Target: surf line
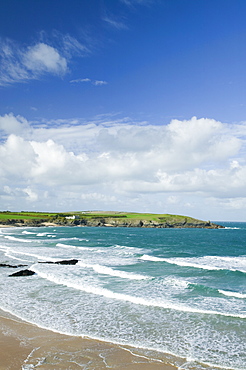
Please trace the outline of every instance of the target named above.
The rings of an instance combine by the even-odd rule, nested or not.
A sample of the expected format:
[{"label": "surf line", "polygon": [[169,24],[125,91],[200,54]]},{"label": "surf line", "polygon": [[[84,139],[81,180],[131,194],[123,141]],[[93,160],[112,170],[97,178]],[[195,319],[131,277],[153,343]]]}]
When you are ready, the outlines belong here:
[{"label": "surf line", "polygon": [[229,317],[240,318],[245,319],[246,315],[242,314],[233,314],[216,311],[202,310],[194,308],[190,308],[186,306],[178,306],[166,303],[158,302],[151,300],[147,300],[143,298],[139,297],[135,297],[127,295],[120,293],[116,293],[104,288],[98,288],[91,286],[84,286],[70,281],[66,281],[62,279],[58,279],[50,274],[49,275],[39,271],[33,264],[32,270],[37,273],[40,277],[50,281],[56,284],[63,285],[74,289],[83,291],[87,293],[92,294],[103,296],[107,298],[115,299],[136,304],[141,305],[152,307],[158,307],[166,309],[170,309],[178,311],[210,315],[217,315]]}]

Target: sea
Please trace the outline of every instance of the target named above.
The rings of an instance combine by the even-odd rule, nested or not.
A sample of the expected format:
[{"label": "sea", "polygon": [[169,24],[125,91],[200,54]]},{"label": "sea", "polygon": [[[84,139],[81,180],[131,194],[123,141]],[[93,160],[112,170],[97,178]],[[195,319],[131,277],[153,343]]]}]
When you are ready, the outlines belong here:
[{"label": "sea", "polygon": [[[171,229],[92,227],[76,227],[0,228],[0,263],[15,265],[22,264],[36,273],[31,276],[9,277],[10,274],[24,268],[15,269],[0,267],[0,308],[26,321],[56,332],[85,337],[141,349],[147,353],[161,353],[184,358],[182,369],[246,369],[246,223],[221,223],[225,229]],[[64,265],[39,262],[54,262],[71,259],[78,259],[77,265]]]}]

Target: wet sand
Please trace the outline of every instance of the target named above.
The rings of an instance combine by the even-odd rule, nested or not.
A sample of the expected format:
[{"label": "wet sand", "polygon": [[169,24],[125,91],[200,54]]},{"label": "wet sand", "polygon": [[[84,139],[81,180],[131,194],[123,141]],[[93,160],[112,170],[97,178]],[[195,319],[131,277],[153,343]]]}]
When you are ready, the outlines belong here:
[{"label": "wet sand", "polygon": [[165,358],[163,354],[150,352],[146,355],[144,351],[128,347],[124,347],[105,342],[78,337],[68,336],[53,332],[22,321],[0,310],[0,370],[27,370],[36,368],[40,370],[101,370],[105,369],[130,370],[174,370],[178,368],[172,364],[180,365],[182,361],[171,357]]}]

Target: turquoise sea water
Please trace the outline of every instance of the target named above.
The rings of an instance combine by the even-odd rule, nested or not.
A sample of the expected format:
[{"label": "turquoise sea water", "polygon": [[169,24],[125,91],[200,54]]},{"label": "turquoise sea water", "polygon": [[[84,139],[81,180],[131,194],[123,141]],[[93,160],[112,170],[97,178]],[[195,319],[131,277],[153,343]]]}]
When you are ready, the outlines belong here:
[{"label": "turquoise sea water", "polygon": [[[63,227],[52,228],[4,228],[0,230],[0,263],[17,264],[27,264],[36,274],[29,277],[11,278],[7,276],[19,269],[0,268],[0,308],[12,313],[21,318],[45,328],[74,335],[80,335],[121,344],[172,354],[186,359],[186,364],[181,369],[204,369],[208,366],[212,369],[246,369],[246,223],[226,223],[227,228],[215,230],[199,229],[163,229]],[[80,261],[75,266],[37,263],[43,261],[55,261],[75,258]]]}]

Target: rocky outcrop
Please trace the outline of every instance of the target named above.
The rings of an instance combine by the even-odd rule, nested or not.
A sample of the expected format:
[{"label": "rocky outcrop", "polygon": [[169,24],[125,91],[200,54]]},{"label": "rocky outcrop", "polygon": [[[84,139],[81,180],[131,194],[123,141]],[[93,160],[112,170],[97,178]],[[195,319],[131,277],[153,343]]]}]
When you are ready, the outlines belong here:
[{"label": "rocky outcrop", "polygon": [[33,227],[39,227],[52,225],[53,226],[77,226],[100,227],[130,227],[153,228],[201,228],[216,229],[223,228],[223,226],[212,223],[209,221],[204,221],[198,220],[188,217],[181,217],[180,220],[174,220],[167,217],[160,217],[156,221],[145,219],[133,219],[125,217],[96,217],[82,217],[79,219],[75,219],[69,220],[65,218],[61,218],[53,219],[51,224],[46,222],[48,221],[43,219],[28,220],[10,219],[4,220],[4,224],[10,226],[19,226],[24,227],[28,226]]},{"label": "rocky outcrop", "polygon": [[46,264],[52,264],[67,265],[73,265],[77,264],[79,260],[75,259],[70,259],[72,260],[63,260],[54,262],[52,261],[39,262],[39,263]]},{"label": "rocky outcrop", "polygon": [[16,219],[12,218],[14,219],[1,219],[1,225],[5,226],[24,227],[35,227],[44,226],[44,225],[47,220],[45,219]]},{"label": "rocky outcrop", "polygon": [[[128,219],[124,219],[104,218],[96,219],[90,218],[92,219],[85,219],[79,220],[79,226],[100,227],[130,227],[153,228],[205,228],[214,229],[223,228],[223,226],[212,223],[209,221],[202,221],[198,220],[190,221],[170,222],[162,220],[158,221],[152,221],[141,219],[143,220],[132,219],[134,220]],[[78,225],[78,220],[76,220],[76,221]]]},{"label": "rocky outcrop", "polygon": [[[79,260],[75,259],[70,259],[72,260],[63,260],[54,262],[50,261],[40,262],[39,263],[53,264],[64,265],[73,265],[77,264]],[[24,269],[16,272],[8,276],[11,277],[30,276],[34,275],[36,273],[33,271],[28,269]],[[5,264],[0,264],[0,267],[14,267],[12,268],[22,267],[26,265],[20,265],[16,266]]]},{"label": "rocky outcrop", "polygon": [[11,265],[3,263],[0,263],[0,267],[15,268],[25,267],[28,265]]},{"label": "rocky outcrop", "polygon": [[26,276],[30,276],[35,274],[36,273],[30,270],[26,269],[24,270],[22,270],[17,272],[10,275],[9,276],[9,277],[13,277]]}]

